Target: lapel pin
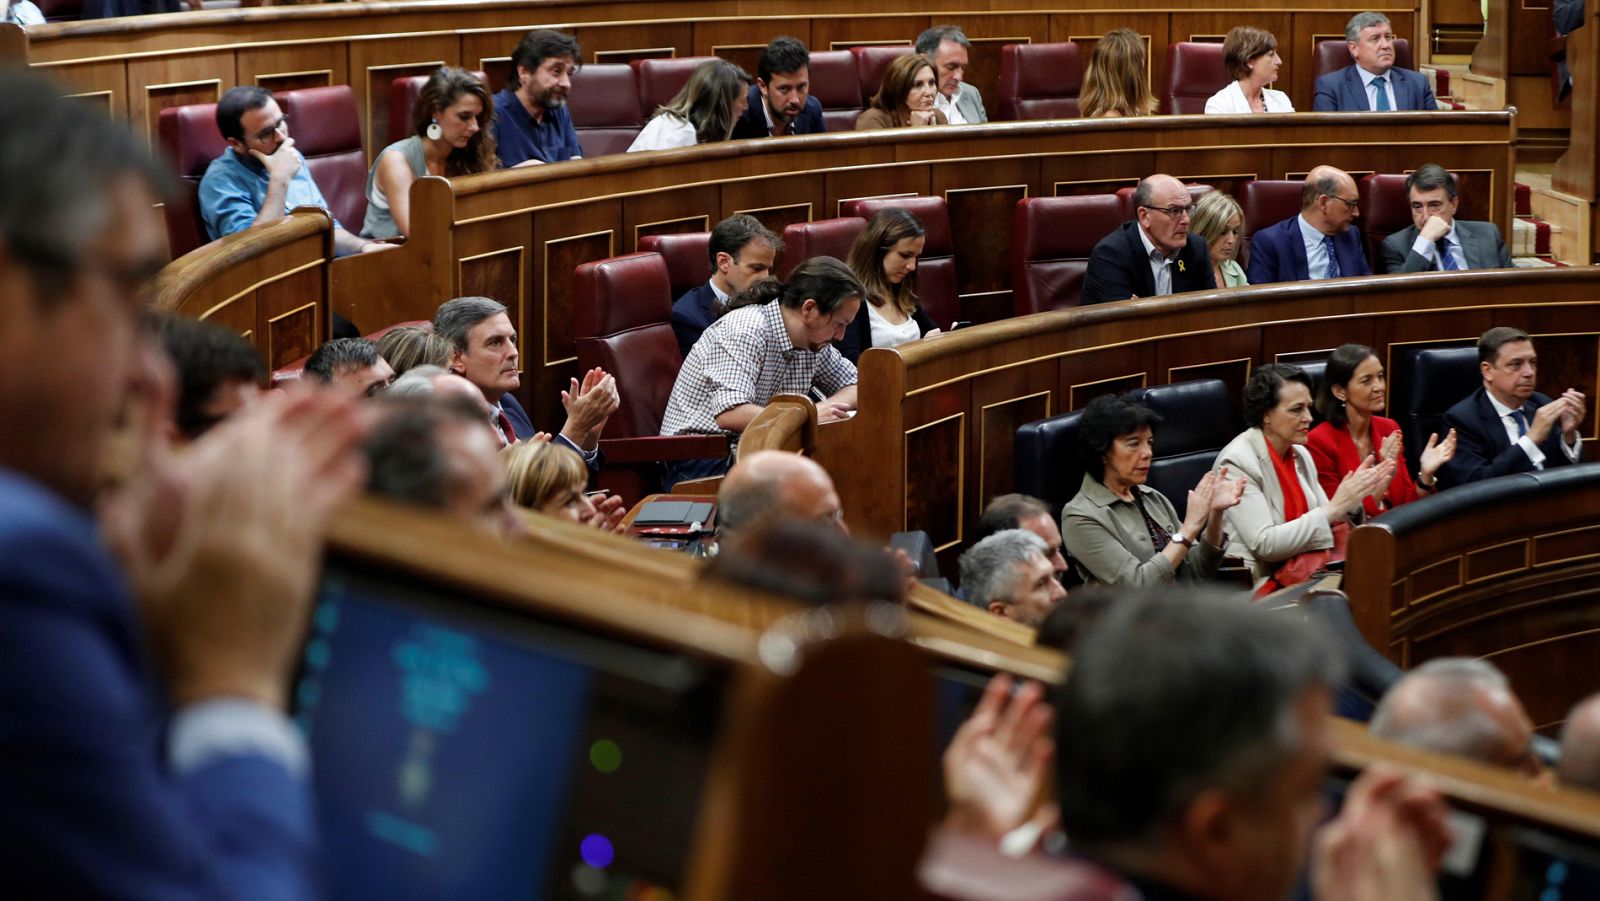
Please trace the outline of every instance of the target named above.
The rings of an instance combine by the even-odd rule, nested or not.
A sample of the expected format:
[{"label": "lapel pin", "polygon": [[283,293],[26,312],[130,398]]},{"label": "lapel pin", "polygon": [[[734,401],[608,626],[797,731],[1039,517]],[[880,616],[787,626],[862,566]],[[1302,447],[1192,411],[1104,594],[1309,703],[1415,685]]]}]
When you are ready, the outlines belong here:
[{"label": "lapel pin", "polygon": [[1181,259],[1177,263],[1180,273],[1186,272],[1185,266],[1185,262]]}]

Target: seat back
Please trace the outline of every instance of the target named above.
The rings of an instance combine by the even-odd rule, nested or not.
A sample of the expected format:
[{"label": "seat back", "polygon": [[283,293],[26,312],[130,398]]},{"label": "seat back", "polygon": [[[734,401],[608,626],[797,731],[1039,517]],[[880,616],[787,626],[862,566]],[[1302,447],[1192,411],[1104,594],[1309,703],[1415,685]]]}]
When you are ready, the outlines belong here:
[{"label": "seat back", "polygon": [[650,235],[641,237],[638,243],[638,251],[658,253],[665,261],[669,278],[671,296],[675,299],[707,281],[710,275],[709,250],[710,232],[697,232],[693,233]]},{"label": "seat back", "polygon": [[1412,220],[1405,175],[1393,174],[1372,174],[1361,178],[1358,188],[1361,216],[1360,222],[1366,245],[1367,258],[1374,264],[1374,272],[1382,260],[1381,246],[1387,236],[1412,224]]},{"label": "seat back", "polygon": [[208,242],[198,201],[198,186],[209,164],[228,147],[216,126],[215,103],[163,108],[158,117],[158,137],[162,150],[178,177],[178,196],[171,199],[163,207],[171,255],[174,259]]},{"label": "seat back", "polygon": [[[1313,80],[1351,65],[1353,61],[1347,42],[1343,38],[1317,41],[1314,68]],[[1394,42],[1395,56],[1394,66],[1405,69],[1415,69],[1409,40],[1397,37]]]},{"label": "seat back", "polygon": [[1223,62],[1223,45],[1219,43],[1176,42],[1170,45],[1167,52],[1167,67],[1160,101],[1162,114],[1203,114],[1206,101],[1231,81]]},{"label": "seat back", "polygon": [[917,291],[922,308],[944,331],[961,318],[957,273],[950,219],[944,197],[911,197],[907,198],[873,198],[847,201],[840,204],[841,215],[869,219],[880,210],[895,207],[907,210],[920,220],[925,230],[925,246],[917,265]]},{"label": "seat back", "polygon": [[[387,141],[391,144],[412,135],[412,112],[423,87],[430,76],[426,75],[400,77],[390,82],[388,116],[388,128]],[[489,84],[488,74],[481,71],[473,71],[473,75],[488,88]],[[491,103],[493,91],[490,89]],[[373,148],[375,152],[383,148]]]},{"label": "seat back", "polygon": [[999,120],[1026,120],[1075,118],[1080,115],[1078,96],[1082,85],[1083,65],[1077,43],[1005,44],[1001,50]]},{"label": "seat back", "polygon": [[785,227],[782,237],[785,246],[784,259],[791,262],[790,269],[807,259],[817,256],[831,256],[847,263],[853,244],[865,228],[865,220],[857,216],[846,216],[838,218],[793,223]]},{"label": "seat back", "polygon": [[855,57],[849,50],[811,52],[809,60],[810,94],[818,99],[823,111],[823,118],[829,132],[844,132],[853,130],[855,121],[865,107]]},{"label": "seat back", "polygon": [[1012,244],[1012,262],[1014,311],[1017,316],[1050,310],[1075,307],[1078,303],[1089,257],[1095,245],[1126,219],[1122,201],[1112,193],[1076,196],[1028,198],[1021,199],[1015,208]]},{"label": "seat back", "polygon": [[615,377],[622,405],[606,424],[604,438],[656,436],[682,361],[670,319],[673,300],[666,260],[658,253],[637,253],[580,264],[574,271],[574,327],[579,370],[601,367]]},{"label": "seat back", "polygon": [[884,74],[890,63],[898,57],[914,52],[914,47],[909,44],[862,46],[853,47],[850,51],[855,59],[861,95],[865,104],[869,104],[878,91]]},{"label": "seat back", "polygon": [[1081,486],[1084,472],[1081,466],[1077,434],[1082,414],[1080,409],[1019,426],[1014,436],[1014,482],[1016,491],[1037,498],[1049,506],[1053,518],[1059,523],[1062,507],[1075,496]]},{"label": "seat back", "polygon": [[330,211],[350,233],[359,233],[363,226],[367,203],[365,193],[368,168],[361,140],[361,126],[353,91],[347,84],[287,91],[277,96],[284,115],[290,119],[290,130],[313,178],[329,205]]},{"label": "seat back", "polygon": [[704,63],[716,59],[713,55],[675,58],[652,58],[632,60],[629,65],[634,69],[641,113],[644,120],[648,120],[657,108],[671,100],[686,84],[695,69]]},{"label": "seat back", "polygon": [[[1400,422],[1407,462],[1413,472],[1419,470],[1421,450],[1432,433],[1445,434],[1444,415],[1450,407],[1468,396],[1482,384],[1476,346],[1419,348],[1403,351],[1393,361],[1395,372],[1390,372],[1391,384],[1399,388],[1399,404],[1391,408],[1390,414]],[[1390,398],[1395,398],[1395,392],[1391,390]]]},{"label": "seat back", "polygon": [[1148,406],[1160,415],[1164,421],[1156,428],[1155,452],[1148,475],[1148,486],[1166,496],[1173,504],[1181,518],[1185,513],[1188,493],[1212,466],[1218,454],[1240,431],[1240,415],[1223,381],[1214,378],[1152,387],[1134,393]]},{"label": "seat back", "polygon": [[1255,179],[1244,184],[1239,200],[1243,219],[1238,260],[1241,266],[1247,265],[1250,239],[1254,231],[1265,228],[1297,214],[1301,207],[1301,195],[1304,185],[1304,180],[1271,180]]},{"label": "seat back", "polygon": [[639,95],[636,74],[631,65],[619,64],[587,64],[573,73],[568,107],[584,156],[590,158],[626,152],[642,128],[645,120]]}]

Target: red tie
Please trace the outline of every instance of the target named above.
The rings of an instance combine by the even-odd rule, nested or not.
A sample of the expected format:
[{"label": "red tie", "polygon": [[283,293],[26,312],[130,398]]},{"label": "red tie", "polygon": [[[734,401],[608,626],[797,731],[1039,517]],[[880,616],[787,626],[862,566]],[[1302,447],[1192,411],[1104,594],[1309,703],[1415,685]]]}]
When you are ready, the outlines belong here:
[{"label": "red tie", "polygon": [[497,413],[498,425],[505,437],[507,445],[513,444],[517,441],[517,437],[511,421],[508,415],[503,408],[498,408]]}]

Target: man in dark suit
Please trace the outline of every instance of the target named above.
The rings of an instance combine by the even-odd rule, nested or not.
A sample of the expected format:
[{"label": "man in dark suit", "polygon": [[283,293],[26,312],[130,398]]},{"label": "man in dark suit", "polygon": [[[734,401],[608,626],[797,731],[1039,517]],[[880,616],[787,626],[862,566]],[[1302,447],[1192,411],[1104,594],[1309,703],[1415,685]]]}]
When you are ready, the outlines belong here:
[{"label": "man in dark suit", "polygon": [[[488,297],[462,297],[443,303],[435,314],[434,330],[454,344],[449,368],[479,389],[492,408],[491,423],[505,445],[527,439],[550,437],[536,429],[513,393],[521,385],[515,332],[504,305]],[[579,452],[592,472],[603,467],[604,457],[597,444],[608,417],[618,409],[619,399],[614,377],[597,368],[584,374],[582,382],[573,378],[570,389],[561,393],[569,418],[554,439]]]},{"label": "man in dark suit", "polygon": [[1438,107],[1433,90],[1423,75],[1414,71],[1395,67],[1394,33],[1387,17],[1378,12],[1362,12],[1353,17],[1347,25],[1346,38],[1354,64],[1319,77],[1315,83],[1313,111],[1436,111]]},{"label": "man in dark suit", "polygon": [[[176,455],[159,437],[170,427],[173,376],[154,335],[139,336],[137,321],[147,299],[142,289],[166,257],[156,189],[170,178],[127,129],[34,76],[0,73],[0,120],[29,123],[0,135],[0,342],[0,417],[13,426],[0,431],[0,792],[0,861],[7,894],[18,897],[315,898],[314,826],[304,738],[285,714],[290,677],[304,634],[327,519],[360,485],[359,426],[350,403],[318,392],[273,396],[235,414]],[[124,481],[106,489],[104,461],[114,423],[123,415],[144,425],[125,434],[135,461]]]},{"label": "man in dark suit", "polygon": [[1407,193],[1414,224],[1387,237],[1381,248],[1383,272],[1391,273],[1498,268],[1511,268],[1510,253],[1494,223],[1462,220],[1454,218],[1458,206],[1457,185],[1454,176],[1441,166],[1429,162],[1407,176]]},{"label": "man in dark suit", "polygon": [[1439,480],[1447,487],[1508,474],[1538,470],[1579,461],[1581,440],[1577,429],[1586,420],[1586,396],[1572,388],[1553,400],[1534,390],[1538,359],[1531,339],[1523,330],[1498,326],[1484,333],[1477,345],[1484,385],[1446,412],[1446,425],[1457,432],[1457,451],[1439,472]]},{"label": "man in dark suit", "polygon": [[821,133],[827,131],[819,100],[809,95],[809,52],[803,43],[793,37],[778,37],[768,44],[758,61],[757,83],[749,88],[747,109],[736,122],[732,135],[734,139]]},{"label": "man in dark suit", "polygon": [[1358,194],[1354,180],[1345,172],[1329,166],[1318,166],[1308,174],[1302,194],[1302,210],[1300,214],[1255,232],[1251,237],[1248,279],[1252,285],[1313,279],[1361,276],[1372,274],[1365,255],[1360,234],[1351,224],[1359,215]]},{"label": "man in dark suit", "polygon": [[673,304],[671,321],[681,354],[685,358],[703,332],[721,313],[731,298],[762,279],[772,276],[776,254],[782,250],[782,240],[753,217],[746,214],[736,214],[723,220],[712,230],[708,251],[711,274],[708,281],[688,291]]},{"label": "man in dark suit", "polygon": [[1166,295],[1216,287],[1206,243],[1199,235],[1188,232],[1194,206],[1188,189],[1174,177],[1157,173],[1142,180],[1135,190],[1136,217],[1109,234],[1094,247],[1087,268],[1079,304],[1087,304]]}]

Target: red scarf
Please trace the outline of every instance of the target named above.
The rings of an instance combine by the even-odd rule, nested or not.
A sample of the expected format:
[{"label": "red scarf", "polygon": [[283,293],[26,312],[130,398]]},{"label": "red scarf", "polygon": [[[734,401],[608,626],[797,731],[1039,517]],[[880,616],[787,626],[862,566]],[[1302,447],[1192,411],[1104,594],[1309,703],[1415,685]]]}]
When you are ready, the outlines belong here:
[{"label": "red scarf", "polygon": [[1282,521],[1286,523],[1294,521],[1308,513],[1308,504],[1296,470],[1292,444],[1281,456],[1273,452],[1269,443],[1268,448],[1282,495],[1284,510]]}]

